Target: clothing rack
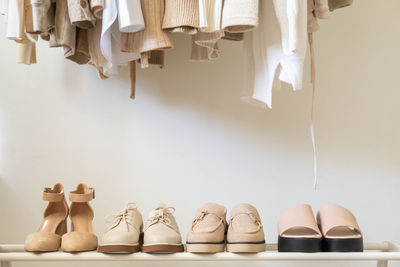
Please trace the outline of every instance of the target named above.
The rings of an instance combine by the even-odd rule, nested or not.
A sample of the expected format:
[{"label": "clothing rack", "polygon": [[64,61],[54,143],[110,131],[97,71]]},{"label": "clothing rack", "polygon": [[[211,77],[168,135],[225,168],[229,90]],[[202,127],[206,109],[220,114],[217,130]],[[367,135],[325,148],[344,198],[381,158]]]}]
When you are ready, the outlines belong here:
[{"label": "clothing rack", "polygon": [[145,253],[123,254],[105,254],[94,252],[83,252],[74,254],[62,252],[52,252],[37,254],[24,251],[23,245],[14,245],[0,244],[0,259],[1,267],[11,267],[11,262],[57,262],[86,261],[128,261],[132,262],[153,261],[168,261],[172,262],[185,261],[197,262],[202,261],[214,262],[223,261],[256,261],[260,262],[275,261],[377,261],[378,267],[387,267],[389,261],[400,261],[400,244],[393,242],[382,242],[378,243],[364,243],[365,252],[347,253],[287,253],[277,252],[277,244],[267,244],[265,252],[250,254],[238,254],[226,252],[211,254],[175,253],[176,254],[149,254]]}]

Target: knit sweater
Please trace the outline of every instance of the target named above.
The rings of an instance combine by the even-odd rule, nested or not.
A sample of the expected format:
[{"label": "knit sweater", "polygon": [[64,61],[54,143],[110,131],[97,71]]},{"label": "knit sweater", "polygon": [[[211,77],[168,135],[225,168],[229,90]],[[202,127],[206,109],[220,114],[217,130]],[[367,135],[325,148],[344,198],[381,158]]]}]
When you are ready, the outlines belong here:
[{"label": "knit sweater", "polygon": [[258,25],[258,14],[259,0],[249,0],[245,1],[241,0],[230,0],[224,2],[223,12],[222,19],[222,27],[225,31],[232,32],[244,32],[252,30]]},{"label": "knit sweater", "polygon": [[199,5],[198,0],[165,0],[165,11],[162,28],[168,30],[172,32],[178,32],[190,34],[196,34],[199,27]]}]

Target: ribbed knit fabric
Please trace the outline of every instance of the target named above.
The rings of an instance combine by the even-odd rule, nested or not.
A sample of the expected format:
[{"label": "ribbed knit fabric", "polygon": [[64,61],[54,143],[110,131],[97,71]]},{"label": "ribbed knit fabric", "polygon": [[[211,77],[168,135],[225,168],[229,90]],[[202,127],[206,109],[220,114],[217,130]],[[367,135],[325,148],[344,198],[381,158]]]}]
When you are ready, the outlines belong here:
[{"label": "ribbed knit fabric", "polygon": [[165,0],[165,13],[162,28],[169,30],[172,32],[179,32],[189,34],[196,34],[199,27],[199,4],[198,0]]},{"label": "ribbed knit fabric", "polygon": [[27,41],[23,43],[17,43],[17,53],[16,62],[18,63],[27,65],[36,64],[36,46],[35,42]]},{"label": "ribbed knit fabric", "polygon": [[226,0],[224,4],[222,15],[222,29],[229,32],[244,32],[253,30],[258,24],[258,10],[259,0],[249,0],[245,1],[241,0]]},{"label": "ribbed knit fabric", "polygon": [[162,24],[164,13],[164,0],[141,0],[142,11],[146,27],[143,31],[132,33],[121,33],[121,51],[126,52],[141,53],[153,50],[165,49],[169,49],[173,47],[173,43],[169,32],[162,29]]},{"label": "ribbed knit fabric", "polygon": [[164,68],[165,60],[165,51],[159,50],[154,50],[150,52],[149,64],[151,65],[155,65],[161,67],[159,68]]},{"label": "ribbed knit fabric", "polygon": [[200,31],[205,32],[211,32],[220,31],[221,29],[221,23],[223,4],[223,0],[199,0],[199,23]]},{"label": "ribbed knit fabric", "polygon": [[87,29],[88,39],[88,47],[90,56],[90,60],[89,64],[95,67],[98,71],[100,75],[100,77],[105,76],[103,71],[103,67],[106,63],[107,61],[105,57],[103,56],[100,45],[100,42],[102,30],[102,20],[97,20],[95,27],[88,30]]},{"label": "ribbed knit fabric", "polygon": [[329,8],[330,11],[333,11],[340,8],[346,7],[353,4],[353,0],[328,0]]}]

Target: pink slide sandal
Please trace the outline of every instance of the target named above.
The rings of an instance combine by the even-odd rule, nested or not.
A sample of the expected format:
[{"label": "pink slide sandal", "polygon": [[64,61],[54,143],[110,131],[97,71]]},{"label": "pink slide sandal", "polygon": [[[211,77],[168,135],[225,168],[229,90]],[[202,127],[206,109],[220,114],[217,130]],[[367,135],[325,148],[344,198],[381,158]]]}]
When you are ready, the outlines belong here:
[{"label": "pink slide sandal", "polygon": [[323,251],[332,252],[363,252],[363,235],[354,215],[348,209],[336,204],[327,204],[320,208],[317,214],[317,221],[323,235]]}]

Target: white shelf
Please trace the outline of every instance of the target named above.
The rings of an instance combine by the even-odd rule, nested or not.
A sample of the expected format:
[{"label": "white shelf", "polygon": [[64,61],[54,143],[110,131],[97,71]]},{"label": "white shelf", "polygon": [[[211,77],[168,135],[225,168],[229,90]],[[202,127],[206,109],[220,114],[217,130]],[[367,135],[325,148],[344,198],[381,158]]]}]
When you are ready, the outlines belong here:
[{"label": "white shelf", "polygon": [[195,254],[191,253],[157,254],[138,253],[130,254],[105,254],[94,252],[85,252],[72,254],[63,252],[53,252],[38,254],[25,252],[22,245],[0,245],[0,261],[3,267],[8,267],[13,262],[47,262],[90,261],[130,261],[134,262],[143,261],[235,261],[378,261],[378,266],[387,266],[388,261],[400,261],[400,246],[393,242],[384,242],[380,243],[365,243],[365,252],[359,253],[280,253],[276,251],[276,244],[267,244],[267,251],[253,254],[239,254],[226,252],[213,254]]}]

